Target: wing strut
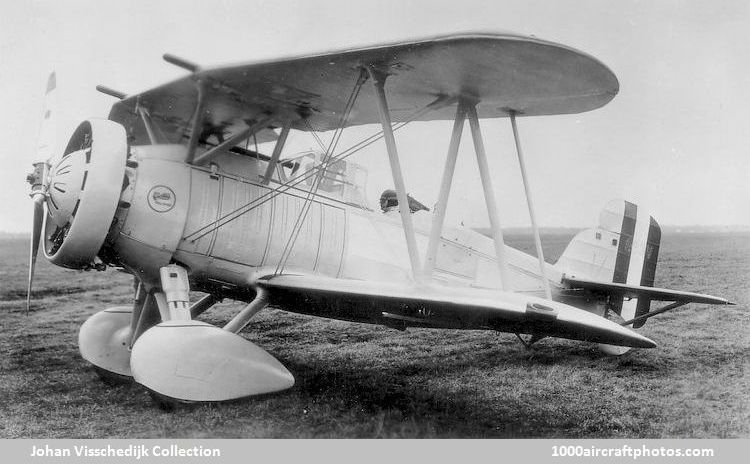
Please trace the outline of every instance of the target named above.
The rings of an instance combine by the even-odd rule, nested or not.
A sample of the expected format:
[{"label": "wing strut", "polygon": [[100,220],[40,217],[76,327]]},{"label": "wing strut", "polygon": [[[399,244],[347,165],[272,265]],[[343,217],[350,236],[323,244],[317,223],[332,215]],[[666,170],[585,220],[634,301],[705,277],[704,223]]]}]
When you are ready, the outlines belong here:
[{"label": "wing strut", "polygon": [[499,218],[498,210],[495,199],[485,150],[475,104],[470,104],[467,108],[467,112],[468,116],[477,158],[478,165],[492,232],[492,236],[501,279],[501,286],[503,290],[509,291],[508,267],[505,255],[505,249],[503,235]]},{"label": "wing strut", "polygon": [[439,198],[435,206],[430,232],[430,235],[424,267],[424,274],[427,278],[431,277],[435,262],[438,246],[442,233],[449,195],[454,173],[461,136],[466,117],[466,106],[464,101],[459,101],[456,111],[455,119],[447,156],[440,188]]},{"label": "wing strut", "polygon": [[223,142],[200,155],[194,157],[193,164],[198,165],[203,164],[210,160],[223,150],[226,150],[236,145],[267,126],[271,119],[270,115],[269,116],[261,117],[260,119]]},{"label": "wing strut", "polygon": [[[257,207],[316,175],[325,165],[318,165],[306,173],[282,183],[277,187],[213,221],[186,235],[184,239],[193,242],[247,213]],[[457,100],[453,97],[440,96],[432,102],[414,113],[406,121],[396,124],[393,129],[394,132],[402,128],[410,122],[417,119],[430,111],[435,111],[451,104]],[[376,142],[383,138],[383,133],[380,131],[346,149],[338,155],[333,158],[331,162],[341,161]]]},{"label": "wing strut", "polygon": [[544,287],[546,298],[551,300],[552,298],[549,282],[546,275],[546,265],[542,249],[538,225],[536,221],[533,203],[528,179],[526,171],[524,157],[520,141],[516,120],[516,111],[510,110],[510,119],[515,141],[516,149],[527,201],[528,208],[532,226],[537,254],[539,262],[542,280]]},{"label": "wing strut", "polygon": [[264,185],[268,185],[274,170],[277,164],[285,144],[293,122],[291,119],[284,123],[278,139],[277,140],[272,153],[271,158],[268,162],[267,168],[263,177],[262,184]]},{"label": "wing strut", "polygon": [[193,123],[188,145],[186,160],[186,164],[193,164],[195,153],[199,140],[205,114],[206,86],[204,82],[199,80],[196,83],[198,98],[193,119]]},{"label": "wing strut", "polygon": [[150,116],[147,110],[143,107],[142,107],[138,101],[136,104],[136,111],[140,117],[143,123],[147,133],[150,143],[153,145],[160,143],[160,141],[157,135]]},{"label": "wing strut", "polygon": [[413,225],[406,191],[392,128],[391,120],[384,88],[385,81],[387,74],[381,72],[368,66],[367,70],[373,82],[377,97],[379,115],[390,163],[391,171],[397,195],[402,223],[406,239],[407,247],[410,260],[413,279],[421,281],[421,272],[420,259],[418,253],[415,233]]}]

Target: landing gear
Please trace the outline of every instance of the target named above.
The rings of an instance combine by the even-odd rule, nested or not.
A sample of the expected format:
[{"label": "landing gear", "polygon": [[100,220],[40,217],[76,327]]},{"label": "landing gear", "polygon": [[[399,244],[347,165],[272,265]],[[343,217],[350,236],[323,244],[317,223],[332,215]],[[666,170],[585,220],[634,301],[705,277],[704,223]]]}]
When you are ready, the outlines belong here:
[{"label": "landing gear", "polygon": [[133,380],[147,388],[152,399],[161,409],[171,410],[178,404],[226,401],[284,390],[294,385],[294,377],[281,363],[264,350],[237,334],[249,323],[250,319],[267,305],[265,290],[259,289],[255,299],[222,328],[192,318],[210,307],[220,299],[210,295],[189,307],[189,287],[187,271],[179,265],[169,265],[160,269],[160,286],[153,285],[148,288],[142,283],[136,282],[136,296],[133,306],[121,306],[104,310],[88,319],[80,329],[79,346],[83,357],[94,365],[96,371],[108,384]]},{"label": "landing gear", "polygon": [[134,341],[146,330],[160,321],[158,305],[152,293],[146,292],[144,287],[137,279],[134,283],[135,295],[133,306],[118,306],[106,309],[95,314],[85,321],[79,332],[79,349],[83,358],[92,364],[99,377],[107,383],[112,384],[119,384],[133,381],[130,365],[131,348]]},{"label": "landing gear", "polygon": [[79,347],[82,357],[87,361],[93,364],[99,375],[109,381],[117,379],[123,380],[128,378],[132,379],[132,374],[130,368],[130,350],[131,332],[130,325],[133,309],[129,306],[118,306],[106,309],[90,317],[81,327],[79,334]]},{"label": "landing gear", "polygon": [[130,365],[135,381],[148,389],[160,408],[169,403],[213,402],[233,400],[250,396],[280,391],[293,386],[294,378],[284,366],[267,352],[237,334],[255,314],[266,306],[266,297],[261,289],[255,299],[226,325],[223,329],[201,321],[193,320],[187,299],[189,290],[186,270],[178,266],[172,265],[160,269],[163,293],[154,293],[164,321],[141,333],[131,348]]},{"label": "landing gear", "polygon": [[[108,384],[120,384],[134,381],[131,370],[131,349],[136,340],[145,332],[165,318],[172,316],[176,318],[178,309],[189,316],[190,310],[185,301],[170,314],[169,298],[155,286],[148,290],[143,283],[134,279],[135,298],[132,306],[118,306],[106,309],[92,316],[84,322],[79,332],[79,349],[83,358],[92,364],[99,377]],[[201,302],[200,312],[207,308],[205,297]],[[161,285],[172,290],[174,286]],[[210,302],[217,301],[212,296]],[[185,283],[187,278],[185,273]]]}]

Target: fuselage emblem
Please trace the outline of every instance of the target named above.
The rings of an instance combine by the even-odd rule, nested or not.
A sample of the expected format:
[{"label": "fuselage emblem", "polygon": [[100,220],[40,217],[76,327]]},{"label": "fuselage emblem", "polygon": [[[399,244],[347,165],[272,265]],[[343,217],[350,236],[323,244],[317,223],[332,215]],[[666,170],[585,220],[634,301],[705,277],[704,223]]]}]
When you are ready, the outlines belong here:
[{"label": "fuselage emblem", "polygon": [[153,210],[161,213],[169,211],[174,207],[176,200],[175,193],[168,187],[159,185],[152,188],[147,195],[149,205]]}]

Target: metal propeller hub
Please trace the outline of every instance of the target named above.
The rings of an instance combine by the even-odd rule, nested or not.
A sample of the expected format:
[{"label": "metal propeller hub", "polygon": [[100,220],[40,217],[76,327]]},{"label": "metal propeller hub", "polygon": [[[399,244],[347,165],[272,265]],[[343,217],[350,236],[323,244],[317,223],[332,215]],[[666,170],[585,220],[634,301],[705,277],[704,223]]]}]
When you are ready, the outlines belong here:
[{"label": "metal propeller hub", "polygon": [[34,170],[28,174],[26,180],[31,186],[31,197],[38,193],[45,193],[47,184],[46,179],[46,169],[49,165],[45,162],[37,162],[33,164]]}]

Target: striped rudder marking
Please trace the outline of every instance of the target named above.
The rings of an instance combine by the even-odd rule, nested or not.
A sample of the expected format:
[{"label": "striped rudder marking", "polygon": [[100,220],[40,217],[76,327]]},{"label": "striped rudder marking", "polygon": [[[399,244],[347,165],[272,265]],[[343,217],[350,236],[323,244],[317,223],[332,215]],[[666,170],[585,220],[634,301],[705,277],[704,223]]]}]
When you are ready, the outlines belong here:
[{"label": "striped rudder marking", "polygon": [[[654,284],[660,244],[661,232],[659,225],[652,217],[649,217],[649,225],[641,277],[640,285],[652,287]],[[650,300],[646,298],[639,298],[636,307],[635,316],[637,317],[648,312],[650,308]],[[644,325],[646,320],[634,323],[633,328],[638,328]]]},{"label": "striped rudder marking", "polygon": [[[641,286],[652,287],[654,283],[661,236],[660,226],[650,215],[647,209],[623,200],[612,200],[607,203],[600,213],[598,227],[581,231],[571,240],[555,266],[567,278],[622,284],[632,286]],[[626,301],[614,291],[603,296],[607,298],[607,309],[628,320],[649,311],[650,302],[647,298],[633,299]],[[644,324],[640,323],[633,326],[637,328]]]},{"label": "striped rudder marking", "polygon": [[[634,285],[642,285],[653,286],[660,238],[660,231],[658,225],[644,208],[639,208],[634,204],[626,201],[621,234],[621,246],[618,250],[618,262],[620,258],[622,249],[623,270],[626,266],[628,271],[618,270],[616,263],[613,282]],[[639,298],[621,302],[620,313],[621,317],[627,320],[634,318],[639,312],[642,314],[648,311],[650,306],[650,300],[643,298]]]}]

